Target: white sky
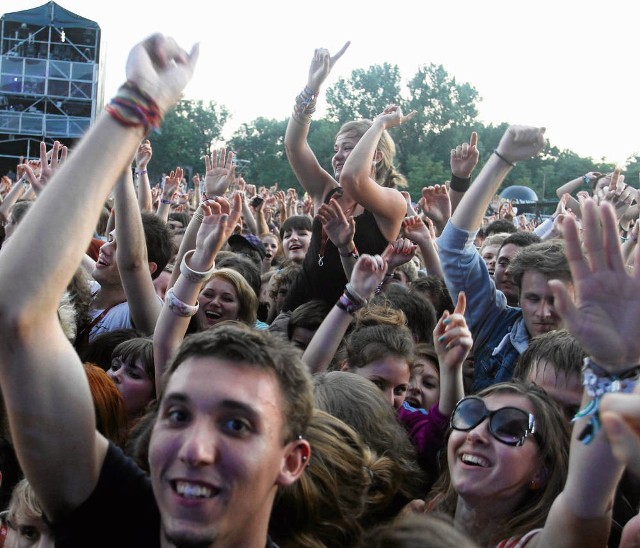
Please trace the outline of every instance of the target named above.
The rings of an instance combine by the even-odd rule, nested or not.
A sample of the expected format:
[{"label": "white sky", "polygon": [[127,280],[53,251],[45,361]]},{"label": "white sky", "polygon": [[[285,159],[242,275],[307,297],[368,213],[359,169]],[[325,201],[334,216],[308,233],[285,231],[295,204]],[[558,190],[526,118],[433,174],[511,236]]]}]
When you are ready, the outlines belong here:
[{"label": "white sky", "polygon": [[[402,78],[409,79],[422,64],[439,63],[459,81],[472,83],[482,98],[479,107],[481,121],[545,126],[552,144],[581,154],[622,164],[630,154],[640,153],[640,76],[638,72],[640,5],[633,0],[540,0],[526,3],[509,0],[385,0],[324,0],[308,2],[299,0],[233,0],[229,2],[180,1],[60,0],[59,5],[101,25],[107,55],[105,97],[110,97],[124,79],[125,56],[134,44],[156,31],[173,36],[188,50],[195,41],[201,42],[201,54],[194,78],[185,91],[186,98],[212,100],[227,107],[233,116],[224,133],[230,135],[235,128],[260,116],[281,120],[289,116],[295,96],[304,86],[311,57],[316,46],[335,52],[349,39],[353,44],[337,64],[327,84],[332,85],[340,76],[348,77],[352,70],[386,62],[399,65]],[[43,5],[44,0],[1,0],[1,14]],[[321,95],[318,112],[325,106]]]}]

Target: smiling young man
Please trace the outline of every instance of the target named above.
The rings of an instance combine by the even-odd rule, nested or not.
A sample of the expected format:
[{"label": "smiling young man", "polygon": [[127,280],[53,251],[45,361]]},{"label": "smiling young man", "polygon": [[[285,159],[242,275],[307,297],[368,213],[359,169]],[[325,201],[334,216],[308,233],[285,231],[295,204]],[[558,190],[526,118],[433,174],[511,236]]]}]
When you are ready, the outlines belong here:
[{"label": "smiling young man", "polygon": [[[198,55],[197,45],[188,54],[170,38],[157,34],[134,46],[126,63],[127,83],[98,119],[31,208],[22,225],[1,250],[0,275],[0,381],[17,457],[56,535],[56,546],[129,547],[240,546],[262,548],[269,545],[267,526],[272,503],[279,487],[296,481],[305,468],[311,451],[303,436],[312,411],[311,380],[298,355],[265,333],[230,321],[183,341],[164,378],[149,443],[149,475],[97,431],[94,407],[82,361],[63,332],[57,313],[59,301],[84,255],[104,201],[121,174],[126,171],[140,142],[180,97],[193,72]],[[33,253],[48,269],[34,268]],[[146,260],[140,267],[149,271]]]}]

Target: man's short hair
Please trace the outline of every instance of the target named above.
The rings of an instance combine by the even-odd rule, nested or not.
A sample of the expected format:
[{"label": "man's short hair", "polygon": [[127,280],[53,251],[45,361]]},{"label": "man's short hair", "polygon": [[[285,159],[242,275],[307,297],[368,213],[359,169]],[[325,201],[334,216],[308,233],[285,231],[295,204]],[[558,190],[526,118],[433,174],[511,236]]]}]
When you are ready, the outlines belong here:
[{"label": "man's short hair", "polygon": [[537,235],[532,232],[523,231],[519,231],[508,235],[502,242],[500,246],[501,250],[505,245],[512,244],[518,247],[526,247],[535,243],[541,242],[541,238]]},{"label": "man's short hair", "polygon": [[317,330],[322,322],[331,310],[332,306],[323,300],[313,299],[297,307],[291,314],[287,327],[288,340],[292,340],[293,332],[297,327],[311,330],[312,331]]},{"label": "man's short hair", "polygon": [[163,377],[161,399],[170,377],[184,361],[190,358],[218,358],[272,372],[276,379],[282,395],[281,409],[284,424],[283,443],[287,443],[304,434],[311,418],[313,406],[313,398],[311,378],[308,369],[301,360],[301,353],[266,330],[258,330],[236,321],[228,320],[215,325],[204,331],[186,336],[171,361]]},{"label": "man's short hair", "polygon": [[498,219],[493,221],[484,227],[484,233],[486,238],[492,234],[504,232],[509,233],[515,233],[517,229],[513,222],[506,219]]},{"label": "man's short hair", "polygon": [[567,281],[573,280],[565,252],[564,240],[558,239],[552,239],[538,243],[532,244],[519,251],[511,261],[509,267],[510,274],[519,288],[521,289],[522,279],[526,271],[536,271],[544,275],[549,278],[556,278]]},{"label": "man's short hair", "polygon": [[571,375],[581,375],[583,361],[587,354],[581,344],[567,330],[561,329],[539,335],[531,339],[526,350],[519,356],[514,369],[514,378],[527,382],[534,366],[543,359],[559,373],[564,373],[567,378]]},{"label": "man's short hair", "polygon": [[152,274],[152,279],[157,278],[174,255],[175,248],[173,243],[171,231],[166,223],[159,217],[155,214],[144,210],[141,214],[147,250],[147,260],[156,264],[157,268]]}]

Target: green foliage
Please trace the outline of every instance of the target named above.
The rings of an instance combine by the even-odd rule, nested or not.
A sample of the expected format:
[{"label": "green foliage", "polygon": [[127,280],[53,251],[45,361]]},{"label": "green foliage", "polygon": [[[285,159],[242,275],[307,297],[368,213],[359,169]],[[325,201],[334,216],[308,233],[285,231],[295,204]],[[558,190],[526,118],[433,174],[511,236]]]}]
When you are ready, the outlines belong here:
[{"label": "green foliage", "polygon": [[349,81],[341,77],[336,84],[328,89],[326,95],[327,105],[327,120],[342,124],[349,120],[365,118],[372,119],[383,111],[388,104],[397,104],[401,101],[400,90],[400,74],[397,66],[385,63],[381,65],[375,65],[366,70],[359,69],[353,70]]},{"label": "green foliage", "polygon": [[204,173],[204,164],[203,155],[209,154],[212,142],[220,138],[224,126],[230,114],[224,106],[219,106],[212,102],[181,100],[176,107],[167,113],[164,119],[159,133],[152,133],[149,137],[153,150],[153,154],[149,167],[151,182],[158,181],[163,173],[167,173],[179,166],[185,170],[185,175],[199,173]]}]

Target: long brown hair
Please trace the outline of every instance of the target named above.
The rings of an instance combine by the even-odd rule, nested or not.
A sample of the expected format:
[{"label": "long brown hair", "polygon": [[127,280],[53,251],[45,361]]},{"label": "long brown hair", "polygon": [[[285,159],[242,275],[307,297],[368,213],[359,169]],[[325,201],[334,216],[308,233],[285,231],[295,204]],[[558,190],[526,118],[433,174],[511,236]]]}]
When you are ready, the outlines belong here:
[{"label": "long brown hair", "polygon": [[[557,405],[545,391],[536,385],[516,381],[495,384],[480,391],[477,396],[484,397],[494,394],[514,394],[525,397],[532,403],[536,425],[536,431],[539,435],[539,450],[541,459],[546,470],[546,484],[539,489],[529,491],[517,507],[499,523],[492,524],[495,532],[487,544],[496,544],[502,540],[515,536],[521,536],[532,530],[543,526],[551,506],[564,487],[568,469],[570,434],[569,429]],[[456,509],[458,496],[453,487],[447,465],[443,462],[441,475],[427,498],[427,511],[438,511],[454,517]],[[448,443],[450,431],[446,438]],[[443,456],[446,460],[446,450]]]}]

